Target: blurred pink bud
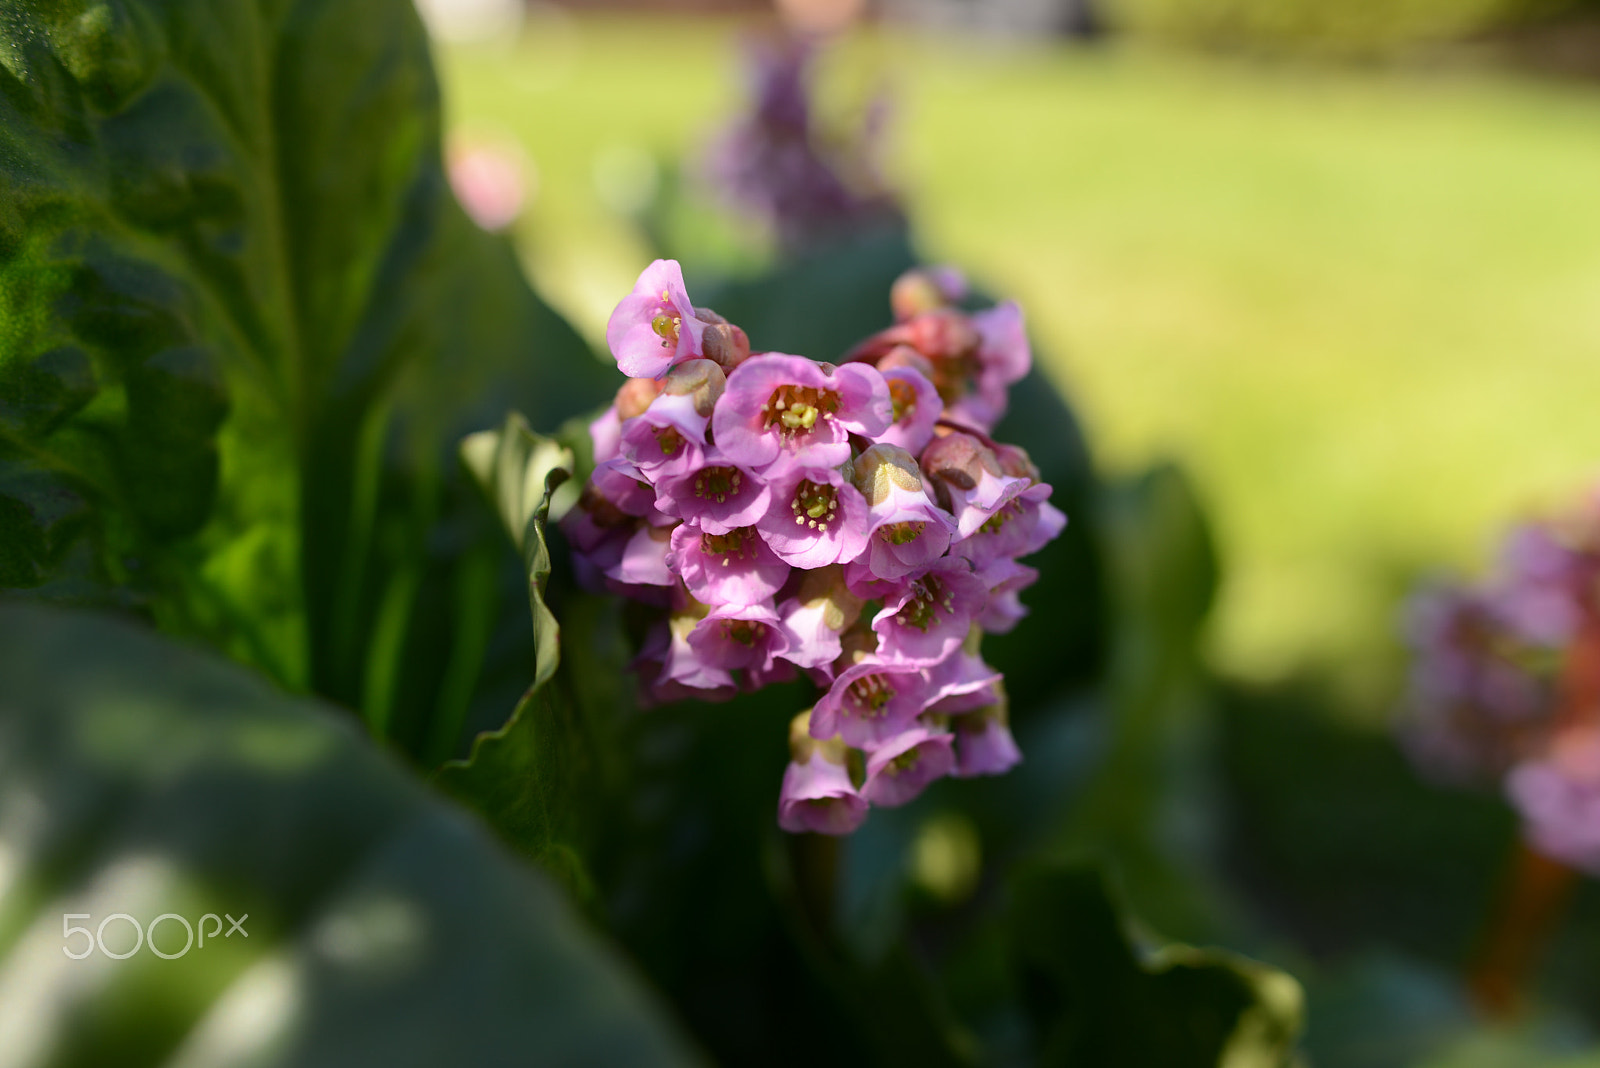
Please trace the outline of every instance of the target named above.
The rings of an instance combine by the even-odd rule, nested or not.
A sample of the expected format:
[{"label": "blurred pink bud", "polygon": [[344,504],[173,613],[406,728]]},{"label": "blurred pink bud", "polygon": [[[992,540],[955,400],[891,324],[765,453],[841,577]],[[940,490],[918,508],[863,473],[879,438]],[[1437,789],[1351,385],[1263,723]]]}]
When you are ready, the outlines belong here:
[{"label": "blurred pink bud", "polygon": [[466,213],[484,230],[494,232],[507,228],[521,214],[527,195],[527,184],[524,164],[512,150],[482,144],[454,145],[449,152],[448,171],[452,191]]}]

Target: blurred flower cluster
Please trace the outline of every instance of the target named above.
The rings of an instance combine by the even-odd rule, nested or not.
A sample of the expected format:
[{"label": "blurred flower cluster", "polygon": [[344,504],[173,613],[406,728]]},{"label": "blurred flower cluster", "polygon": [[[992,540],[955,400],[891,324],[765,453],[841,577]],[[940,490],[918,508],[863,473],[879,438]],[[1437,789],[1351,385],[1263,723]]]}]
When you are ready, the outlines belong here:
[{"label": "blurred flower cluster", "polygon": [[869,104],[859,131],[824,130],[814,117],[809,83],[816,47],[803,39],[781,38],[774,40],[753,40],[748,48],[749,108],[714,142],[705,167],[710,184],[732,206],[768,224],[782,250],[788,255],[866,223],[899,218],[899,208],[879,173],[878,154],[887,110],[881,97]]},{"label": "blurred flower cluster", "polygon": [[849,833],[873,805],[903,805],[937,777],[1002,773],[1021,759],[1009,731],[1001,676],[983,661],[979,646],[983,632],[1006,632],[1026,613],[1017,595],[1038,577],[1017,559],[1043,548],[1066,523],[1025,452],[988,437],[1006,407],[1006,388],[1027,373],[1031,359],[1019,308],[1009,303],[969,315],[953,306],[965,287],[954,272],[910,271],[890,293],[897,324],[868,339],[839,366],[773,352],[752,354],[744,330],[689,301],[677,262],[660,259],[647,268],[608,321],[608,345],[628,380],[591,430],[597,465],[577,504],[562,521],[582,581],[654,607],[656,620],[636,663],[647,700],[723,699],[804,673],[819,687],[814,707],[794,721],[778,816],[785,830]]},{"label": "blurred flower cluster", "polygon": [[1494,574],[1478,586],[1440,585],[1421,592],[1411,603],[1408,629],[1415,660],[1401,735],[1416,765],[1432,778],[1461,783],[1502,784],[1524,820],[1524,836],[1536,850],[1568,864],[1600,875],[1600,492],[1599,488],[1567,514],[1552,521],[1521,525],[1506,538]]}]

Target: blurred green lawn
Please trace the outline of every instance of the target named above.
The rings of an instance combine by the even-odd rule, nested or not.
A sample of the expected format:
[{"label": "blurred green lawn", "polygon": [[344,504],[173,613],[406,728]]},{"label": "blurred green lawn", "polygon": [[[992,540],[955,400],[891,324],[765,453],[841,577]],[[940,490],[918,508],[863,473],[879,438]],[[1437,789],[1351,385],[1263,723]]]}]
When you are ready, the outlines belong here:
[{"label": "blurred green lawn", "polygon": [[[832,58],[825,83],[832,98],[854,99],[882,80],[898,102],[892,159],[926,257],[961,264],[987,288],[1021,299],[1051,371],[1079,406],[1102,466],[1116,472],[1175,456],[1196,476],[1211,507],[1230,570],[1212,636],[1218,665],[1255,678],[1320,666],[1368,694],[1392,666],[1395,598],[1405,576],[1422,566],[1480,567],[1506,517],[1552,505],[1600,471],[1600,89],[1481,72],[1316,70],[952,40],[869,37]],[[735,108],[739,78],[731,23],[545,18],[522,41],[449,48],[440,55],[449,112],[457,130],[516,138],[538,171],[539,193],[517,232],[538,282],[592,339],[647,255],[627,224],[604,204],[637,179],[649,154],[682,159]]]}]

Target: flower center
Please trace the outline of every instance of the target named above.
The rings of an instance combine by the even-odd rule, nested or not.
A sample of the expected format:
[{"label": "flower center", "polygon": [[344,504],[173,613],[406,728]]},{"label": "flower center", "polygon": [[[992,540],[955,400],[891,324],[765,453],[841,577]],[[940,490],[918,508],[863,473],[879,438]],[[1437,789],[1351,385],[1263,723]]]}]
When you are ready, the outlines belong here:
[{"label": "flower center", "polygon": [[920,762],[921,752],[921,746],[913,748],[889,761],[882,769],[882,773],[894,777],[914,770]]},{"label": "flower center", "polygon": [[888,677],[874,674],[862,677],[853,682],[847,691],[856,715],[866,718],[875,718],[882,715],[884,707],[896,694]]},{"label": "flower center", "polygon": [[681,317],[675,314],[671,304],[669,294],[664,290],[661,295],[661,308],[651,320],[651,327],[654,333],[662,339],[661,344],[663,348],[673,347],[679,340],[682,322]]},{"label": "flower center", "polygon": [[746,547],[754,534],[753,528],[743,527],[721,535],[701,534],[701,550],[705,555],[721,557],[721,566],[728,567],[733,557],[744,559],[749,555]]},{"label": "flower center", "polygon": [[878,533],[884,541],[894,545],[904,545],[916,539],[922,532],[926,524],[921,521],[907,521],[902,522],[886,524],[879,528]]},{"label": "flower center", "polygon": [[790,503],[797,524],[819,530],[825,530],[837,510],[836,487],[826,484],[817,484],[809,480],[801,480]]},{"label": "flower center", "polygon": [[1011,518],[1021,514],[1022,506],[1018,500],[1014,498],[998,509],[980,526],[979,530],[984,533],[997,534]]},{"label": "flower center", "polygon": [[704,469],[697,476],[694,483],[694,491],[697,498],[708,499],[719,504],[724,503],[728,497],[738,495],[742,481],[742,473],[735,467],[718,466]]},{"label": "flower center", "polygon": [[759,621],[735,620],[725,620],[722,624],[724,636],[729,639],[747,647],[752,647],[759,641],[764,638],[767,632],[767,625]]},{"label": "flower center", "polygon": [[660,450],[663,455],[669,457],[674,455],[683,443],[683,438],[676,428],[669,426],[668,427],[654,428],[652,432],[656,439]]},{"label": "flower center", "polygon": [[782,439],[789,442],[798,435],[808,433],[821,421],[831,420],[838,407],[838,395],[831,391],[795,385],[783,385],[774,390],[767,403],[762,408],[764,429],[776,429]]},{"label": "flower center", "polygon": [[954,596],[937,577],[926,576],[912,583],[912,598],[900,609],[895,618],[903,625],[919,629],[925,633],[930,625],[935,622],[938,611],[941,607],[948,614],[953,613]]},{"label": "flower center", "polygon": [[901,379],[892,379],[887,383],[893,411],[893,422],[900,423],[907,417],[915,413],[916,405],[916,392],[913,386]]}]

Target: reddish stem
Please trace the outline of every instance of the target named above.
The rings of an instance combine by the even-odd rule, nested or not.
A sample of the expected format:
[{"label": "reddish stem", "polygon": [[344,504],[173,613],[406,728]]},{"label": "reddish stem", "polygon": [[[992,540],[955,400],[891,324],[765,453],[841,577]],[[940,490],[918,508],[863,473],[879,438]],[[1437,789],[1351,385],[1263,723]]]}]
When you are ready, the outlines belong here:
[{"label": "reddish stem", "polygon": [[[1509,862],[1506,882],[1493,919],[1466,981],[1479,1010],[1494,1019],[1505,1020],[1515,1016],[1520,1006],[1522,989],[1565,909],[1577,877],[1572,869],[1535,851],[1520,839]],[[1563,665],[1554,735],[1593,728],[1600,719],[1600,614],[1587,610]]]},{"label": "reddish stem", "polygon": [[1507,883],[1484,942],[1468,976],[1468,987],[1475,1003],[1484,1014],[1496,1020],[1510,1020],[1520,1008],[1522,988],[1559,921],[1577,878],[1567,866],[1541,855],[1519,840],[1510,861]]}]

